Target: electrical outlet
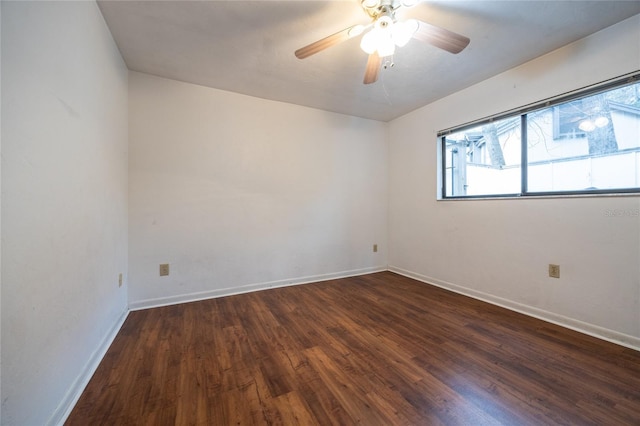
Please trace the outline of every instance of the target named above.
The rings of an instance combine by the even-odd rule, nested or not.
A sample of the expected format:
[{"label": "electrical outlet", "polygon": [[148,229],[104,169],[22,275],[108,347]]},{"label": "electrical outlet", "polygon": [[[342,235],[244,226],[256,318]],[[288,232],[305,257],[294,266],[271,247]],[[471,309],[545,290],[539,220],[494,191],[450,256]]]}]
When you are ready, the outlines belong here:
[{"label": "electrical outlet", "polygon": [[378,246],[377,244],[373,244],[373,252],[377,252],[378,250]]},{"label": "electrical outlet", "polygon": [[168,276],[169,274],[169,264],[160,264],[159,267],[159,272],[160,276]]},{"label": "electrical outlet", "polygon": [[123,281],[123,275],[121,272],[118,277],[118,286],[121,287],[122,287]]},{"label": "electrical outlet", "polygon": [[556,278],[560,278],[560,266],[555,264],[549,264],[549,277]]}]

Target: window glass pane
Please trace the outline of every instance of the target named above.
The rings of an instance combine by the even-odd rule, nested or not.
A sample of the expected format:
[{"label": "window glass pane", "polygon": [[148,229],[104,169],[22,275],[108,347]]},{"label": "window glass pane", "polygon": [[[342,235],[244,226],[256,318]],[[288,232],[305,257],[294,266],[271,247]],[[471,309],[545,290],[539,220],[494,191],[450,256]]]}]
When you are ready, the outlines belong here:
[{"label": "window glass pane", "polygon": [[527,181],[528,192],[580,191],[637,188],[640,184],[639,180],[640,150],[640,83],[621,87],[602,93],[569,102],[528,114],[527,119],[527,154],[528,158]]},{"label": "window glass pane", "polygon": [[445,196],[465,196],[515,194],[520,193],[521,187],[521,118],[517,116],[486,124],[448,135],[444,139],[445,169],[444,173],[445,191]]}]

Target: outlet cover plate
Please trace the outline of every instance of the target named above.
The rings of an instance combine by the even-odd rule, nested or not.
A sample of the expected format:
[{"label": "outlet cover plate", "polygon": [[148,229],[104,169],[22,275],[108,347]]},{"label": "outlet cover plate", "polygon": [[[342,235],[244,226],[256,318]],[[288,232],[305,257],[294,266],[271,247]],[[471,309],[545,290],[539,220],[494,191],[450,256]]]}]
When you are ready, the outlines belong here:
[{"label": "outlet cover plate", "polygon": [[160,264],[159,267],[159,272],[160,276],[168,276],[169,274],[169,264]]},{"label": "outlet cover plate", "polygon": [[560,278],[560,266],[555,264],[549,264],[549,277],[556,278]]}]

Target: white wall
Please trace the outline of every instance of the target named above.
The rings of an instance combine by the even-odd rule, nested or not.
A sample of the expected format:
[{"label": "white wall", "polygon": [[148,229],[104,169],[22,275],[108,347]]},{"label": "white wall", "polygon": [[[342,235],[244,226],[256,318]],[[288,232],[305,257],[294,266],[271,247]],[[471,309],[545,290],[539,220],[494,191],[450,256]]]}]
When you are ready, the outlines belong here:
[{"label": "white wall", "polygon": [[[130,304],[133,308],[219,295],[385,269],[387,264],[387,124],[255,98],[132,72],[129,77],[129,226]],[[170,276],[159,277],[159,263],[170,263]],[[380,245],[377,253],[371,252],[374,243]]]},{"label": "white wall", "polygon": [[[640,69],[640,16],[636,16],[617,25],[415,111],[390,123],[390,177],[389,264],[392,269],[425,280],[634,346],[640,347],[640,218],[634,214],[640,206],[640,196],[625,197],[451,201],[436,201],[437,181],[437,131],[507,110]],[[548,278],[548,263],[561,264],[560,280]],[[606,213],[613,210],[630,213],[612,217]]]},{"label": "white wall", "polygon": [[127,270],[127,71],[96,4],[92,2],[6,2],[2,1],[2,221],[2,425],[40,425],[59,422],[96,362],[127,310],[126,287],[118,288],[118,274]]}]

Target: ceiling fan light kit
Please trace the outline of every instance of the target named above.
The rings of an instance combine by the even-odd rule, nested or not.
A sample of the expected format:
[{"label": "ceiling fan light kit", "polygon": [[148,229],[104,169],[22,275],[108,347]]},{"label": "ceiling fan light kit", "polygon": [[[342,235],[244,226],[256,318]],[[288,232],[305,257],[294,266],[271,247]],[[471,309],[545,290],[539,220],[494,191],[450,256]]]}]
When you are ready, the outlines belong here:
[{"label": "ceiling fan light kit", "polygon": [[414,35],[418,29],[418,25],[417,21],[412,19],[404,22],[394,22],[386,17],[381,17],[374,23],[374,28],[365,34],[362,38],[360,46],[364,52],[371,54],[377,51],[380,57],[390,56],[394,54],[396,46],[401,47],[405,46]]},{"label": "ceiling fan light kit", "polygon": [[380,67],[383,63],[388,64],[393,64],[392,60],[382,60],[393,55],[396,47],[404,47],[411,38],[427,43],[455,54],[460,52],[468,45],[470,40],[466,37],[445,29],[420,21],[413,19],[400,22],[395,18],[395,11],[400,7],[410,7],[416,4],[420,0],[360,0],[361,6],[373,21],[367,25],[355,25],[296,50],[295,54],[299,59],[303,59],[337,44],[363,34],[360,44],[361,49],[369,55],[365,72],[364,83],[369,84],[377,81]]}]

